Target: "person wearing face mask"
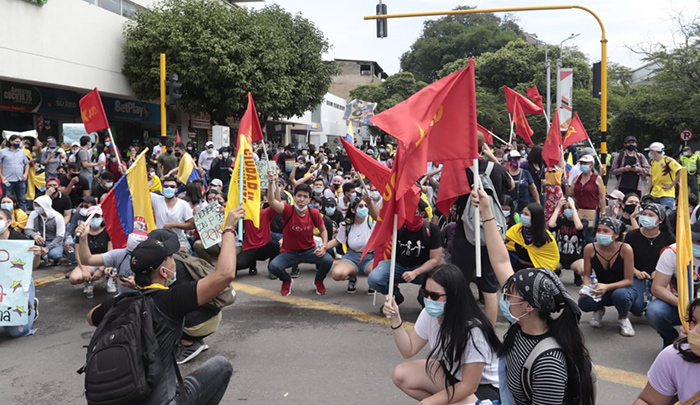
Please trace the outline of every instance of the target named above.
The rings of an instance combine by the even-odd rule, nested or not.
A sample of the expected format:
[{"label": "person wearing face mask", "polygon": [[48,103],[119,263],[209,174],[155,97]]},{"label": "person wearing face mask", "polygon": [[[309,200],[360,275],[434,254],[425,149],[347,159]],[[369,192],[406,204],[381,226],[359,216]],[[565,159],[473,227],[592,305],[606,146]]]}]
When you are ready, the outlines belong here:
[{"label": "person wearing face mask", "polygon": [[[77,254],[74,247],[76,236],[76,228],[88,218],[88,210],[97,203],[95,198],[91,196],[84,196],[70,217],[70,221],[66,223],[65,231],[65,235],[63,247],[67,257],[71,263],[72,268],[78,267]],[[69,278],[72,270],[66,273],[66,278]]]},{"label": "person wearing face mask", "polygon": [[505,192],[514,199],[517,212],[520,212],[532,201],[539,203],[539,193],[534,182],[534,180],[529,172],[521,169],[520,164],[521,157],[520,153],[516,151],[513,151],[508,154],[509,167],[508,165],[508,171],[515,183],[515,188]]},{"label": "person wearing face mask", "polygon": [[94,185],[91,191],[90,195],[99,201],[104,194],[108,193],[113,186],[115,182],[115,177],[113,173],[109,171],[103,171],[100,175],[100,181]]},{"label": "person wearing face mask", "polygon": [[174,153],[173,146],[174,146],[172,141],[167,141],[165,144],[165,148],[164,152],[159,155],[157,159],[157,163],[160,171],[163,175],[166,175],[178,167],[179,161],[178,157],[176,157]]},{"label": "person wearing face mask", "polygon": [[[78,265],[71,273],[69,277],[70,283],[74,285],[85,284],[98,281],[104,276],[107,278],[107,292],[111,294],[117,292],[117,288],[115,284],[115,278],[112,274],[112,267],[108,268],[103,265],[90,265],[82,262],[82,258],[80,257],[81,243],[87,245],[85,250],[95,255],[104,254],[112,250],[112,243],[106,230],[101,208],[93,208],[96,212],[87,225],[81,221],[76,229],[76,235],[80,233],[81,237],[75,239],[75,249],[77,253]],[[85,288],[83,293],[87,293],[87,288]]]},{"label": "person wearing face mask", "polygon": [[342,194],[338,197],[337,202],[338,209],[343,216],[347,215],[348,208],[350,203],[356,196],[356,186],[353,182],[348,182],[342,185]]},{"label": "person wearing face mask", "polygon": [[628,231],[634,229],[639,229],[638,217],[640,212],[640,200],[639,196],[635,193],[627,193],[624,197],[621,204],[622,212],[618,218],[627,226]]},{"label": "person wearing face mask", "polygon": [[42,153],[41,161],[45,168],[45,178],[57,177],[57,171],[58,167],[64,163],[66,158],[65,153],[62,149],[58,147],[56,141],[52,139],[48,141],[47,149]]},{"label": "person wearing face mask", "polygon": [[344,181],[342,176],[338,175],[334,175],[330,187],[324,190],[324,197],[329,198],[336,199],[338,195],[342,192],[342,186]]},{"label": "person wearing face mask", "polygon": [[219,148],[219,154],[211,163],[209,171],[209,177],[213,180],[217,179],[221,181],[222,186],[219,190],[226,194],[228,193],[228,188],[230,183],[231,175],[233,171],[232,165],[235,157],[230,146],[226,146]]},{"label": "person wearing face mask", "polygon": [[641,153],[637,151],[637,139],[633,136],[628,136],[624,138],[624,145],[625,149],[618,154],[613,161],[611,167],[611,173],[616,176],[618,181],[617,189],[624,194],[634,193],[641,198],[642,186],[645,177],[649,175],[650,166],[646,157]]},{"label": "person wearing face mask", "polygon": [[69,196],[73,207],[77,206],[82,198],[90,194],[90,184],[84,177],[80,176],[80,165],[76,162],[68,164],[67,175],[63,176],[59,176],[60,183],[62,187],[59,191]]},{"label": "person wearing face mask", "polygon": [[52,208],[56,211],[63,214],[64,222],[67,223],[70,219],[73,206],[70,197],[61,192],[60,181],[54,177],[52,178],[47,178],[45,195],[51,197],[52,203]]},{"label": "person wearing face mask", "polygon": [[[603,327],[603,318],[605,314],[605,307],[614,306],[618,313],[618,322],[622,336],[630,337],[636,335],[628,316],[636,297],[636,291],[633,286],[634,270],[634,253],[631,246],[621,241],[621,236],[624,230],[624,225],[617,219],[606,217],[601,219],[597,229],[596,242],[588,244],[584,249],[584,266],[583,279],[584,287],[579,292],[579,306],[582,312],[594,312],[589,323],[591,327],[598,328]],[[598,280],[597,287],[591,284],[591,276],[594,272]]]},{"label": "person wearing face mask", "polygon": [[579,163],[581,174],[576,177],[572,183],[572,187],[568,188],[567,197],[573,197],[577,203],[579,216],[588,220],[588,227],[585,231],[585,242],[590,243],[595,239],[595,227],[597,222],[597,218],[603,214],[606,207],[605,200],[605,189],[602,177],[595,173],[593,169],[595,162],[594,157],[590,155],[585,155],[580,158]]},{"label": "person wearing face mask", "polygon": [[148,171],[148,177],[149,191],[153,193],[154,192],[162,192],[163,187],[160,178],[156,173],[156,167],[152,165],[148,165],[147,169]]},{"label": "person wearing face mask", "polygon": [[548,222],[548,226],[551,231],[555,233],[555,237],[560,254],[560,262],[556,270],[559,276],[562,269],[570,269],[574,271],[574,283],[577,287],[582,285],[582,277],[584,266],[582,250],[583,250],[584,242],[583,230],[587,227],[587,220],[579,218],[573,198],[566,199],[562,198],[557,205],[553,214]]},{"label": "person wearing face mask", "polygon": [[649,194],[655,198],[655,202],[664,206],[670,210],[674,208],[675,204],[675,188],[679,180],[677,173],[681,169],[681,165],[671,157],[665,155],[664,145],[659,142],[654,142],[646,149],[649,153],[651,161],[651,170],[650,168],[651,181],[648,182],[645,194]]},{"label": "person wearing face mask", "polygon": [[23,232],[28,220],[28,215],[22,209],[18,207],[17,201],[14,196],[8,196],[6,195],[1,197],[0,202],[0,208],[4,209],[10,212],[12,216],[13,221],[11,225],[12,229],[18,232]]},{"label": "person wearing face mask", "polygon": [[154,217],[157,229],[171,229],[178,237],[183,251],[190,251],[190,246],[184,231],[195,229],[193,211],[191,206],[183,200],[176,197],[178,182],[177,178],[173,177],[167,177],[163,179],[163,187],[162,196],[151,192],[151,200],[154,213]]},{"label": "person wearing face mask", "polygon": [[63,215],[52,209],[51,204],[51,198],[48,196],[40,196],[34,200],[34,210],[30,213],[24,234],[34,240],[38,246],[44,247],[47,252],[42,258],[47,261],[52,260],[54,266],[58,265],[63,255],[63,241],[65,233],[65,224]]},{"label": "person wearing face mask", "polygon": [[512,198],[505,194],[501,200],[501,205],[502,211],[505,217],[506,217],[506,221],[507,229],[509,229],[520,222],[520,215],[513,210],[514,202]]},{"label": "person wearing face mask", "polygon": [[80,169],[80,177],[84,178],[88,183],[87,191],[89,191],[92,186],[92,182],[95,168],[101,168],[105,163],[100,161],[96,162],[92,162],[92,157],[93,155],[91,151],[92,143],[90,136],[85,135],[80,138],[80,147],[75,156],[75,163],[77,163]]},{"label": "person wearing face mask", "polygon": [[313,182],[312,185],[312,198],[317,198],[321,199],[325,198],[324,192],[325,190],[325,184],[323,178],[319,177],[316,177]]},{"label": "person wearing face mask", "polygon": [[700,164],[699,160],[700,158],[700,153],[693,153],[691,146],[685,146],[680,157],[680,164],[688,169],[687,173],[687,177],[689,192],[698,196],[698,167]]},{"label": "person wearing face mask", "polygon": [[208,175],[212,162],[218,157],[218,153],[215,149],[213,141],[208,141],[205,145],[205,150],[201,152],[198,160],[200,167],[206,172],[204,173]]},{"label": "person wearing face mask", "polygon": [[560,255],[556,241],[550,232],[546,229],[546,225],[544,219],[544,209],[539,203],[530,203],[522,212],[520,216],[520,223],[507,230],[505,243],[509,251],[513,252],[517,257],[517,263],[513,266],[517,269],[533,267],[546,268],[555,271],[560,261]]},{"label": "person wearing face mask", "polygon": [[0,151],[0,181],[2,181],[2,187],[3,195],[13,195],[17,200],[21,209],[27,211],[25,196],[27,189],[27,180],[29,172],[29,165],[30,161],[26,154],[20,148],[22,143],[20,135],[11,135],[9,141],[9,145]]},{"label": "person wearing face mask", "polygon": [[[681,324],[678,310],[677,285],[676,276],[678,271],[676,261],[676,244],[672,244],[663,250],[657,262],[651,287],[654,298],[647,306],[645,315],[648,323],[662,338],[664,347],[671,345],[678,338],[679,334],[675,327]],[[693,265],[695,269],[700,268],[700,223],[697,222],[691,226]],[[697,277],[694,277],[694,285],[698,283]]]},{"label": "person wearing face mask", "polygon": [[412,331],[408,333],[402,326],[403,322],[396,302],[383,304],[383,313],[391,319],[390,324],[397,347],[404,358],[408,359],[414,357],[428,344],[430,349],[427,359],[404,362],[395,367],[392,373],[392,379],[395,385],[411,398],[427,404],[475,403],[481,400],[499,400],[498,377],[498,359],[496,354],[501,348],[501,343],[489,321],[478,305],[461,271],[455,265],[439,265],[428,274],[420,290],[426,306],[420,313]]},{"label": "person wearing face mask", "polygon": [[[329,233],[329,237],[336,237],[338,231],[341,223],[343,222],[345,218],[340,212],[337,208],[337,203],[335,198],[325,198],[322,202],[322,207],[324,215],[330,219],[332,232]],[[343,253],[342,246],[339,246],[332,250],[331,249],[331,254],[335,253],[336,259],[340,259]]]}]

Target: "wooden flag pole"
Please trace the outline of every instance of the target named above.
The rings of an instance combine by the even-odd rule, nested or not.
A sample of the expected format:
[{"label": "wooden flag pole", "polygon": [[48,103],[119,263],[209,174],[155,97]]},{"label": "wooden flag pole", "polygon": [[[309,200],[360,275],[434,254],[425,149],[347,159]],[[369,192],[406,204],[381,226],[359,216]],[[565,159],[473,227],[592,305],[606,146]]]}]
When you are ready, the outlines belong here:
[{"label": "wooden flag pole", "polygon": [[117,162],[120,167],[121,165],[120,153],[118,152],[118,148],[116,144],[115,140],[112,134],[111,129],[109,126],[107,129],[110,140],[115,151],[115,154],[117,158]]},{"label": "wooden flag pole", "polygon": [[[477,278],[481,277],[481,224],[480,211],[476,208],[474,218],[475,240],[475,258],[476,276]],[[478,164],[478,158],[474,159],[472,168],[474,175],[474,189],[478,191],[480,187],[479,173]]]},{"label": "wooden flag pole", "polygon": [[395,276],[396,254],[397,234],[398,214],[394,213],[394,218],[392,238],[392,245],[390,267],[389,284],[389,288],[387,298],[390,305],[392,305],[393,291]]}]

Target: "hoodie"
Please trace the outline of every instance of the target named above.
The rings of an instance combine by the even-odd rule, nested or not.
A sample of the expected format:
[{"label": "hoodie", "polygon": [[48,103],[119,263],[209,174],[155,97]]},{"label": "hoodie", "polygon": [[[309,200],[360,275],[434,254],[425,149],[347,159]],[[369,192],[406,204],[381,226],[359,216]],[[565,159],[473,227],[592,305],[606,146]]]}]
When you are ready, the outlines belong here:
[{"label": "hoodie", "polygon": [[45,247],[49,250],[57,246],[62,245],[65,233],[65,224],[63,216],[52,208],[52,201],[50,197],[46,196],[40,196],[33,201],[38,205],[44,209],[44,215],[38,215],[35,209],[30,213],[24,233],[29,237],[33,239],[38,234],[44,238],[47,244]]}]

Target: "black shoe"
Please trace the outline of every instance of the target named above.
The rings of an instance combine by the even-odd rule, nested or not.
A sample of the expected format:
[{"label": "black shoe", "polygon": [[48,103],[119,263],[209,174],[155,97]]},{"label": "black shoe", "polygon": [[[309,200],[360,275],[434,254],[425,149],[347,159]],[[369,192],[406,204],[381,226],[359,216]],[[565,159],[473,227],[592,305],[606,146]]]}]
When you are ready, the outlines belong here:
[{"label": "black shoe", "polygon": [[178,345],[176,356],[176,361],[179,366],[186,363],[193,359],[203,351],[207,350],[209,347],[201,340],[195,340],[191,346],[186,346]]},{"label": "black shoe", "polygon": [[257,268],[250,268],[249,271],[249,275],[257,275],[258,273],[258,272]]},{"label": "black shoe", "polygon": [[290,276],[292,277],[290,278],[298,278],[300,274],[300,270],[298,266],[296,266],[292,268]]},{"label": "black shoe", "polygon": [[403,295],[402,295],[400,291],[396,291],[394,295],[396,302],[397,306],[402,304],[403,303],[405,299]]},{"label": "black shoe", "polygon": [[574,274],[574,285],[578,287],[583,285],[582,277],[578,274]]},{"label": "black shoe", "polygon": [[271,272],[268,271],[268,278],[271,280],[276,280],[278,277]]},{"label": "black shoe", "polygon": [[52,263],[52,267],[53,266],[55,267],[60,265],[60,259],[54,259]]}]

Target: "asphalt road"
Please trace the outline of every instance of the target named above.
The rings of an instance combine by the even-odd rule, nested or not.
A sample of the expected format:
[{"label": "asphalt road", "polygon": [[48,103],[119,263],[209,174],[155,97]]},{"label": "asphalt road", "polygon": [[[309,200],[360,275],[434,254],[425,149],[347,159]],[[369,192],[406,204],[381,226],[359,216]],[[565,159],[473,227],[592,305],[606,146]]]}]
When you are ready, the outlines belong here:
[{"label": "asphalt road", "polygon": [[[345,292],[346,284],[327,279],[328,295],[318,297],[313,290],[313,270],[303,265],[301,277],[297,279],[291,297],[280,297],[279,292],[280,282],[267,279],[264,265],[259,263],[260,274],[253,277],[242,271],[236,281],[238,296],[235,304],[225,309],[220,329],[205,341],[211,348],[181,368],[184,375],[214,355],[225,355],[234,365],[234,374],[222,403],[227,404],[393,404],[416,403],[394,387],[390,377],[391,369],[402,361],[385,318],[378,315],[379,303],[372,307],[372,297],[366,295],[366,279],[360,279],[357,293],[351,296]],[[85,348],[94,329],[85,322],[85,316],[90,308],[108,297],[103,285],[96,286],[94,299],[87,299],[80,288],[74,287],[61,277],[64,268],[51,268],[35,272],[35,279],[48,282],[38,287],[36,296],[41,300],[40,316],[35,325],[39,330],[32,336],[13,340],[0,333],[0,391],[3,395],[2,404],[85,404],[82,394],[83,378],[75,372],[85,362]],[[614,308],[608,308],[603,329],[589,328],[590,314],[584,314],[581,327],[599,374],[599,404],[631,404],[646,381],[644,375],[661,348],[661,340],[642,318],[630,318],[638,334],[633,338],[620,336]],[[416,301],[417,285],[401,288],[407,298],[401,309],[405,321],[415,321],[421,308]],[[571,272],[565,272],[563,279],[572,292],[576,292]],[[497,333],[502,337],[506,327],[505,319],[499,318]],[[416,357],[426,357],[426,349]]]}]

